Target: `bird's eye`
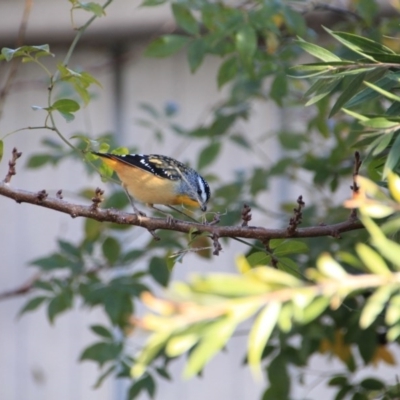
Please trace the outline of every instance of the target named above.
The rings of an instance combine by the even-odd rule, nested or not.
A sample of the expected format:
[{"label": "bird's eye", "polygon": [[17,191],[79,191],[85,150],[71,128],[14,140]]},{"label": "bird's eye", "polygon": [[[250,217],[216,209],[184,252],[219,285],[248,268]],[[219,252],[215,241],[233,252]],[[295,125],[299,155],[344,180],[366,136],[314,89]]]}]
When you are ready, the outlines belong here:
[{"label": "bird's eye", "polygon": [[200,188],[197,192],[198,195],[202,195],[202,191]]}]

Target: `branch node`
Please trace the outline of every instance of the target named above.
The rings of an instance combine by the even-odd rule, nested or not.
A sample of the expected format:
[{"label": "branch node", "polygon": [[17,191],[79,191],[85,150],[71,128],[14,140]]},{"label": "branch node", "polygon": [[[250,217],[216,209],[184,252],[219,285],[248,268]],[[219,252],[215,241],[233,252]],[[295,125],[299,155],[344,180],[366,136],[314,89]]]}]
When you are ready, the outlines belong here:
[{"label": "branch node", "polygon": [[48,196],[48,192],[47,194],[46,190],[43,190],[39,191],[36,195],[36,196],[39,201],[40,202],[44,201]]},{"label": "branch node", "polygon": [[220,214],[219,212],[215,212],[214,214],[213,212],[213,220],[209,222],[208,221],[208,225],[216,225],[220,223]]},{"label": "branch node", "polygon": [[15,168],[16,164],[16,160],[21,157],[22,153],[17,151],[18,150],[14,147],[12,151],[12,157],[10,161],[9,162],[9,169],[4,181],[5,183],[9,183],[11,180],[12,176],[16,175],[16,170]]},{"label": "branch node", "polygon": [[217,233],[213,233],[212,237],[213,245],[214,248],[213,255],[218,256],[220,252],[222,249],[222,247],[219,242],[219,235]]},{"label": "branch node", "polygon": [[62,191],[61,189],[57,191],[56,196],[57,199],[62,200],[63,198]]},{"label": "branch node", "polygon": [[297,200],[298,207],[297,205],[297,207],[293,209],[294,213],[294,216],[290,218],[289,225],[287,228],[287,234],[290,236],[294,235],[299,224],[300,225],[302,221],[302,210],[305,206],[302,195],[300,195]]},{"label": "branch node", "polygon": [[95,196],[92,199],[91,211],[95,211],[98,209],[99,205],[103,200],[103,197],[104,191],[99,188],[96,188],[95,192]]},{"label": "branch node", "polygon": [[245,203],[243,206],[241,214],[242,221],[242,227],[246,227],[248,226],[248,222],[252,219],[251,209],[249,205]]}]

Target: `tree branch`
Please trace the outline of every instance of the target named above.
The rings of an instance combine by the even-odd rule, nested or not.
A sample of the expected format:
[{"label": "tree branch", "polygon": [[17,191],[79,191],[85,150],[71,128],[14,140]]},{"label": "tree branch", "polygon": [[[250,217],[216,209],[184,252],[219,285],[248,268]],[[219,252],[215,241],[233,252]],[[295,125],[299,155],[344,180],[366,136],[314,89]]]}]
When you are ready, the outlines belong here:
[{"label": "tree branch", "polygon": [[90,218],[102,222],[110,222],[125,225],[132,225],[139,226],[154,231],[160,229],[170,230],[184,233],[188,233],[195,228],[199,233],[208,232],[212,235],[216,235],[220,238],[227,237],[237,237],[251,239],[257,239],[261,241],[274,238],[301,238],[327,236],[337,237],[342,233],[363,228],[362,223],[357,218],[347,220],[343,222],[331,225],[321,225],[302,228],[298,228],[292,233],[288,232],[287,228],[279,229],[267,229],[263,227],[251,226],[216,226],[208,223],[204,224],[177,220],[172,225],[167,219],[146,217],[141,216],[139,219],[136,215],[113,209],[103,209],[87,205],[74,204],[55,197],[50,197],[45,191],[33,192],[12,188],[7,182],[3,181],[0,184],[0,195],[6,197],[13,199],[18,203],[27,203],[55,210],[69,215],[74,218],[79,217]]}]

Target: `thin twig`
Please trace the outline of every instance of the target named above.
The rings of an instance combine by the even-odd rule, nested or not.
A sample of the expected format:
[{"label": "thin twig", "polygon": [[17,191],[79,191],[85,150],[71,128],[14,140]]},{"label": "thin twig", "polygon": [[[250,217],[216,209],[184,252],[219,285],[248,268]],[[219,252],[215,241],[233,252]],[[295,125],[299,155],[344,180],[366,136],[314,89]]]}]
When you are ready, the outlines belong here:
[{"label": "thin twig", "polygon": [[20,152],[18,152],[16,148],[13,148],[12,154],[12,158],[9,162],[9,169],[4,181],[6,184],[10,183],[12,176],[16,175],[16,170],[15,168],[16,164],[16,160],[23,154]]},{"label": "thin twig", "polygon": [[[13,58],[9,69],[8,74],[3,87],[0,91],[0,119],[3,111],[3,106],[6,98],[9,92],[11,86],[16,76],[18,68],[21,62],[17,59]],[[33,4],[33,0],[25,0],[23,15],[20,23],[18,35],[15,45],[16,48],[22,46],[25,37],[27,25],[31,9]]]},{"label": "thin twig", "polygon": [[92,199],[92,206],[91,204],[92,210],[95,210],[99,208],[99,206],[104,199],[103,198],[104,191],[99,188],[96,188],[95,193],[95,195]]},{"label": "thin twig", "polygon": [[303,209],[305,205],[302,195],[300,195],[297,200],[298,207],[297,205],[297,207],[293,209],[294,213],[294,216],[290,219],[289,224],[287,228],[287,232],[289,236],[290,236],[294,235],[297,229],[298,225],[300,225],[302,221],[302,209]]},{"label": "thin twig", "polygon": [[249,205],[245,204],[244,203],[242,210],[242,215],[241,213],[242,221],[242,227],[248,226],[248,222],[252,219],[251,209]]},{"label": "thin twig", "polygon": [[[353,182],[350,188],[352,191],[352,199],[354,199],[358,197],[360,187],[358,186],[357,179],[362,162],[360,156],[360,154],[357,150],[354,155],[353,179]],[[351,211],[350,215],[350,219],[356,219],[357,217],[357,209],[353,208]]]}]

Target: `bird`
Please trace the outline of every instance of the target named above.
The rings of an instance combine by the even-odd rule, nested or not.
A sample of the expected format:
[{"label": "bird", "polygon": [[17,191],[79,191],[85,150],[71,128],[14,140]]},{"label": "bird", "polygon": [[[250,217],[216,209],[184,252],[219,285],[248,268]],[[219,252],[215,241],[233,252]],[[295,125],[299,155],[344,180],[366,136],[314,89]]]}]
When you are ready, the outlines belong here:
[{"label": "bird", "polygon": [[101,158],[103,162],[116,172],[136,214],[144,216],[146,215],[137,209],[134,203],[133,199],[145,204],[150,207],[160,211],[154,204],[171,206],[176,205],[195,207],[200,208],[203,212],[207,210],[207,204],[211,196],[210,188],[207,182],[198,172],[173,158],[167,156],[155,154],[143,155],[145,154],[132,154],[120,155],[109,153],[91,152]]}]

